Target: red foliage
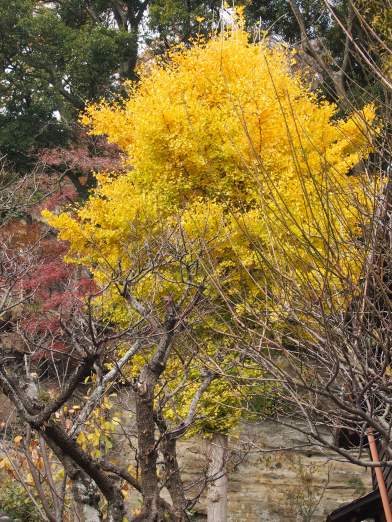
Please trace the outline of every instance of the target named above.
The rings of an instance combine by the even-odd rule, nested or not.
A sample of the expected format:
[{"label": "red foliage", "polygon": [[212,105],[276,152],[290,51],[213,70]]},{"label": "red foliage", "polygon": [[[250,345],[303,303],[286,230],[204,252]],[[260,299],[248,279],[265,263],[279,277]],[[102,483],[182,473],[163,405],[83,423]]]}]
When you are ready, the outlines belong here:
[{"label": "red foliage", "polygon": [[[13,219],[0,226],[0,241],[2,252],[0,276],[0,292],[6,292],[11,285],[13,298],[17,304],[2,320],[3,325],[12,336],[22,332],[24,337],[30,338],[35,358],[58,356],[70,349],[62,325],[73,320],[85,301],[86,296],[96,293],[97,289],[87,273],[77,266],[66,264],[63,259],[67,251],[67,244],[57,240],[54,234],[42,220],[41,213],[44,208],[54,211],[63,209],[65,205],[77,202],[78,194],[71,180],[70,172],[77,178],[79,185],[88,187],[93,178],[90,171],[117,170],[121,169],[121,157],[117,147],[108,144],[102,139],[93,139],[82,133],[77,144],[68,149],[59,148],[41,151],[40,159],[41,165],[52,167],[51,176],[46,168],[41,174],[37,169],[22,188],[26,191],[26,198],[20,200],[29,202],[24,208],[25,219]],[[40,194],[47,194],[47,196],[37,200]]]},{"label": "red foliage", "polygon": [[4,256],[4,266],[8,275],[0,276],[0,286],[7,287],[12,279],[9,274],[15,274],[13,291],[16,299],[23,301],[17,309],[17,317],[14,312],[11,322],[32,340],[34,348],[33,359],[38,361],[46,357],[59,357],[68,350],[67,343],[62,327],[62,321],[67,322],[83,304],[85,296],[98,291],[93,282],[80,267],[66,264],[63,259],[67,249],[66,243],[59,241],[47,228],[43,223],[26,223],[14,219],[0,230],[0,240]]},{"label": "red foliage", "polygon": [[54,192],[49,196],[43,200],[41,204],[37,205],[35,209],[37,216],[41,214],[42,210],[47,209],[53,211],[58,208],[62,208],[62,207],[75,201],[77,197],[77,192],[74,186],[68,183],[69,184],[62,185],[60,189]]},{"label": "red foliage", "polygon": [[5,224],[0,227],[0,242],[8,248],[14,250],[26,247],[32,245],[38,241],[42,234],[41,226],[37,223],[30,224],[25,222],[25,221],[14,219]]},{"label": "red foliage", "polygon": [[97,138],[90,137],[83,132],[80,132],[78,137],[77,144],[67,148],[60,148],[44,149],[40,152],[39,159],[42,164],[64,171],[65,169],[77,171],[88,176],[93,171],[118,171],[121,167],[121,157],[120,152],[117,146],[113,144],[109,144],[103,137]]},{"label": "red foliage", "polygon": [[97,293],[98,289],[97,285],[96,284],[92,279],[84,277],[81,277],[78,282],[78,286],[77,288],[79,295],[80,296],[91,295]]},{"label": "red foliage", "polygon": [[51,291],[56,289],[60,283],[63,283],[70,274],[71,270],[69,266],[65,265],[60,259],[48,259],[43,255],[41,259],[34,268],[34,274],[32,274],[27,278],[21,280],[21,287],[26,290],[34,290],[37,296],[44,298],[46,295],[50,295]]}]

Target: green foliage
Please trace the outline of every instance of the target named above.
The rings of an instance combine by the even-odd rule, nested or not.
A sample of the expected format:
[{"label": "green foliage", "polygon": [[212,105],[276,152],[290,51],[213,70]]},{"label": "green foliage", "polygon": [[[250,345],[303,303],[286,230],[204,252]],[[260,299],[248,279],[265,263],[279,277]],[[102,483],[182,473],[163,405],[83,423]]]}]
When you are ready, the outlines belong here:
[{"label": "green foliage", "polygon": [[[330,100],[336,101],[337,95],[331,75],[338,72],[343,63],[346,43],[346,35],[342,28],[349,26],[348,15],[350,0],[338,0],[327,6],[324,0],[294,0],[302,15],[307,37],[314,50],[314,55],[307,50],[304,65],[311,64],[312,70],[311,74],[314,79],[314,71],[312,65],[319,67],[314,59],[315,54],[330,68],[329,74],[319,68],[319,74],[322,78],[322,86],[323,95]],[[298,22],[287,0],[257,0],[249,3],[246,10],[248,27],[258,26],[261,32],[265,31],[271,36],[299,49],[303,48],[303,39]],[[344,81],[346,88],[346,94],[353,106],[359,106],[378,97],[377,84],[374,80],[374,75],[370,74],[368,68],[355,48],[351,44],[347,69]],[[390,8],[383,7],[383,0],[355,0],[355,4],[360,14],[372,19],[371,25],[375,25],[376,32],[387,41],[383,27],[388,27],[388,22],[390,18]],[[371,55],[374,63],[379,63],[380,53],[379,48],[374,52],[369,41],[367,33],[361,20],[356,16],[353,21],[351,31],[355,41],[359,42]]]},{"label": "green foliage", "polygon": [[25,163],[32,148],[66,144],[71,138],[78,111],[84,107],[85,101],[105,97],[116,90],[114,74],[120,70],[124,61],[135,51],[134,36],[127,31],[112,28],[104,17],[95,20],[88,16],[84,3],[79,3],[79,17],[75,12],[75,2],[71,0],[48,8],[33,0],[15,0],[0,5],[0,32],[2,36],[0,43],[0,149],[9,159],[18,163]]},{"label": "green foliage", "polygon": [[202,1],[198,0],[185,2],[178,0],[154,0],[151,5],[149,12],[151,29],[159,36],[153,40],[155,46],[158,50],[167,48],[168,44],[175,42],[189,42],[191,38],[198,34],[208,35],[213,22],[218,20],[219,16],[219,10],[222,4],[219,0]]},{"label": "green foliage", "polygon": [[[266,30],[282,38],[287,42],[297,45],[301,38],[299,26],[291,10],[287,0],[257,0],[249,3],[246,10],[248,25],[260,24],[262,30]],[[298,0],[298,4],[304,17],[305,24],[309,31],[309,37],[313,38],[316,36],[328,37],[333,25],[329,14],[322,0]]]},{"label": "green foliage", "polygon": [[13,481],[2,480],[1,483],[2,483],[0,491],[0,510],[5,511],[8,515],[19,519],[23,522],[39,522],[42,520],[36,507],[24,488],[19,484]]}]

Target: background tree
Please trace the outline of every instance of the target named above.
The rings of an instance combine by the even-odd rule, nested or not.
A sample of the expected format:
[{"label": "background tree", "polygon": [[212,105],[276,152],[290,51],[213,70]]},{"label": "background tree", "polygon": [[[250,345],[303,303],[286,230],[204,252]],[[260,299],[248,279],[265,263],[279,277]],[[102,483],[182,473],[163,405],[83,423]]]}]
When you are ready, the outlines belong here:
[{"label": "background tree", "polygon": [[[84,106],[86,100],[97,99],[115,91],[116,76],[126,60],[137,52],[134,48],[134,39],[124,28],[114,28],[110,18],[111,12],[103,8],[95,15],[89,13],[88,4],[68,2],[48,5],[28,0],[16,0],[1,7],[2,38],[0,51],[1,65],[0,99],[2,108],[0,146],[2,153],[7,154],[10,161],[31,164],[29,157],[31,149],[51,146],[65,145],[74,137],[77,114]],[[129,77],[130,72],[124,70],[123,77]]]},{"label": "background tree", "polygon": [[[179,24],[187,25],[187,9],[177,6],[137,0],[93,2],[68,0],[48,3],[32,0],[14,0],[1,6],[1,32],[3,36],[0,45],[0,96],[1,114],[0,151],[19,168],[29,168],[35,162],[35,153],[42,148],[67,146],[79,140],[78,112],[84,108],[86,102],[102,98],[111,99],[120,91],[122,82],[127,79],[137,79],[135,69],[140,49],[140,44],[159,27],[167,33],[166,26],[173,27],[170,13],[176,11]],[[196,34],[198,25],[194,22],[186,38]],[[186,36],[180,31],[176,30],[176,34]],[[147,17],[149,6],[151,14]]]}]

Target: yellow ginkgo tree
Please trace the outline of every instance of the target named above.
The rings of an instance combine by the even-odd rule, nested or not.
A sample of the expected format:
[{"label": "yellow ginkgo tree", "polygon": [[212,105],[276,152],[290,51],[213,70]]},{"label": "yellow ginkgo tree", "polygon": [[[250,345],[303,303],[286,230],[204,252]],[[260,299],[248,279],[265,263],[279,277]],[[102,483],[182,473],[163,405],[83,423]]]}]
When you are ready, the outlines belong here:
[{"label": "yellow ginkgo tree", "polygon": [[[357,259],[352,255],[349,238],[357,234],[362,224],[358,204],[372,209],[361,175],[347,175],[371,150],[370,137],[374,131],[375,110],[369,105],[343,121],[337,118],[337,108],[310,90],[293,66],[296,57],[283,47],[249,43],[248,33],[239,28],[186,48],[175,49],[165,58],[140,70],[140,82],[128,85],[128,96],[117,103],[90,105],[81,119],[93,135],[105,135],[125,152],[127,173],[103,172],[97,175],[97,186],[84,206],[57,215],[45,213],[48,222],[58,229],[60,238],[69,242],[68,261],[86,266],[102,290],[98,304],[114,326],[133,332],[140,348],[123,370],[123,376],[132,381],[136,399],[136,425],[138,436],[138,459],[143,506],[140,520],[156,520],[157,513],[166,511],[181,521],[189,504],[182,485],[175,444],[178,438],[191,431],[226,436],[241,416],[242,406],[261,396],[266,413],[270,410],[274,390],[265,385],[251,359],[243,356],[242,346],[253,340],[237,336],[235,326],[249,320],[248,310],[267,317],[275,311],[269,295],[274,263],[291,278],[319,278],[329,255],[339,271],[357,271]],[[216,485],[212,495],[225,497],[224,446],[208,480]],[[209,508],[210,520],[224,520],[225,503],[214,501]],[[160,499],[159,492],[163,482],[171,495],[171,508]],[[157,453],[162,453],[164,474],[158,475]],[[334,244],[339,245],[339,256],[334,258]],[[113,365],[113,353],[106,362]]]}]

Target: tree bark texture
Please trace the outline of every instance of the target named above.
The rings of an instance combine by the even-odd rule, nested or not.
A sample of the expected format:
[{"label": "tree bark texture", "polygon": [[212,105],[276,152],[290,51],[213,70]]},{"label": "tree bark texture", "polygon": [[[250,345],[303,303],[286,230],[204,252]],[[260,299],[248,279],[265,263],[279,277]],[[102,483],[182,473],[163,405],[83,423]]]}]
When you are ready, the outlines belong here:
[{"label": "tree bark texture", "polygon": [[175,520],[177,522],[183,522],[187,520],[186,513],[187,501],[185,497],[183,481],[182,483],[180,468],[178,464],[176,446],[176,439],[171,439],[164,436],[161,442],[161,448],[165,465],[166,477],[166,486],[169,492],[172,501]]},{"label": "tree bark texture", "polygon": [[226,466],[228,450],[228,438],[226,434],[215,433],[207,442],[207,455],[209,463],[208,470],[208,477],[209,481],[207,493],[207,522],[227,522],[227,494],[228,482]]},{"label": "tree bark texture", "polygon": [[154,407],[153,402],[153,394],[156,382],[156,377],[147,364],[142,370],[140,378],[140,385],[136,400],[136,413],[138,437],[138,464],[140,468],[140,478],[143,500],[142,520],[146,522],[158,522],[159,518],[159,487],[156,464],[157,460],[157,450],[155,436]]},{"label": "tree bark texture", "polygon": [[74,518],[75,522],[101,522],[102,520],[101,514],[99,508],[99,503],[100,497],[95,484],[88,476],[79,472],[74,477],[72,485],[72,490],[75,508],[75,516]]}]

